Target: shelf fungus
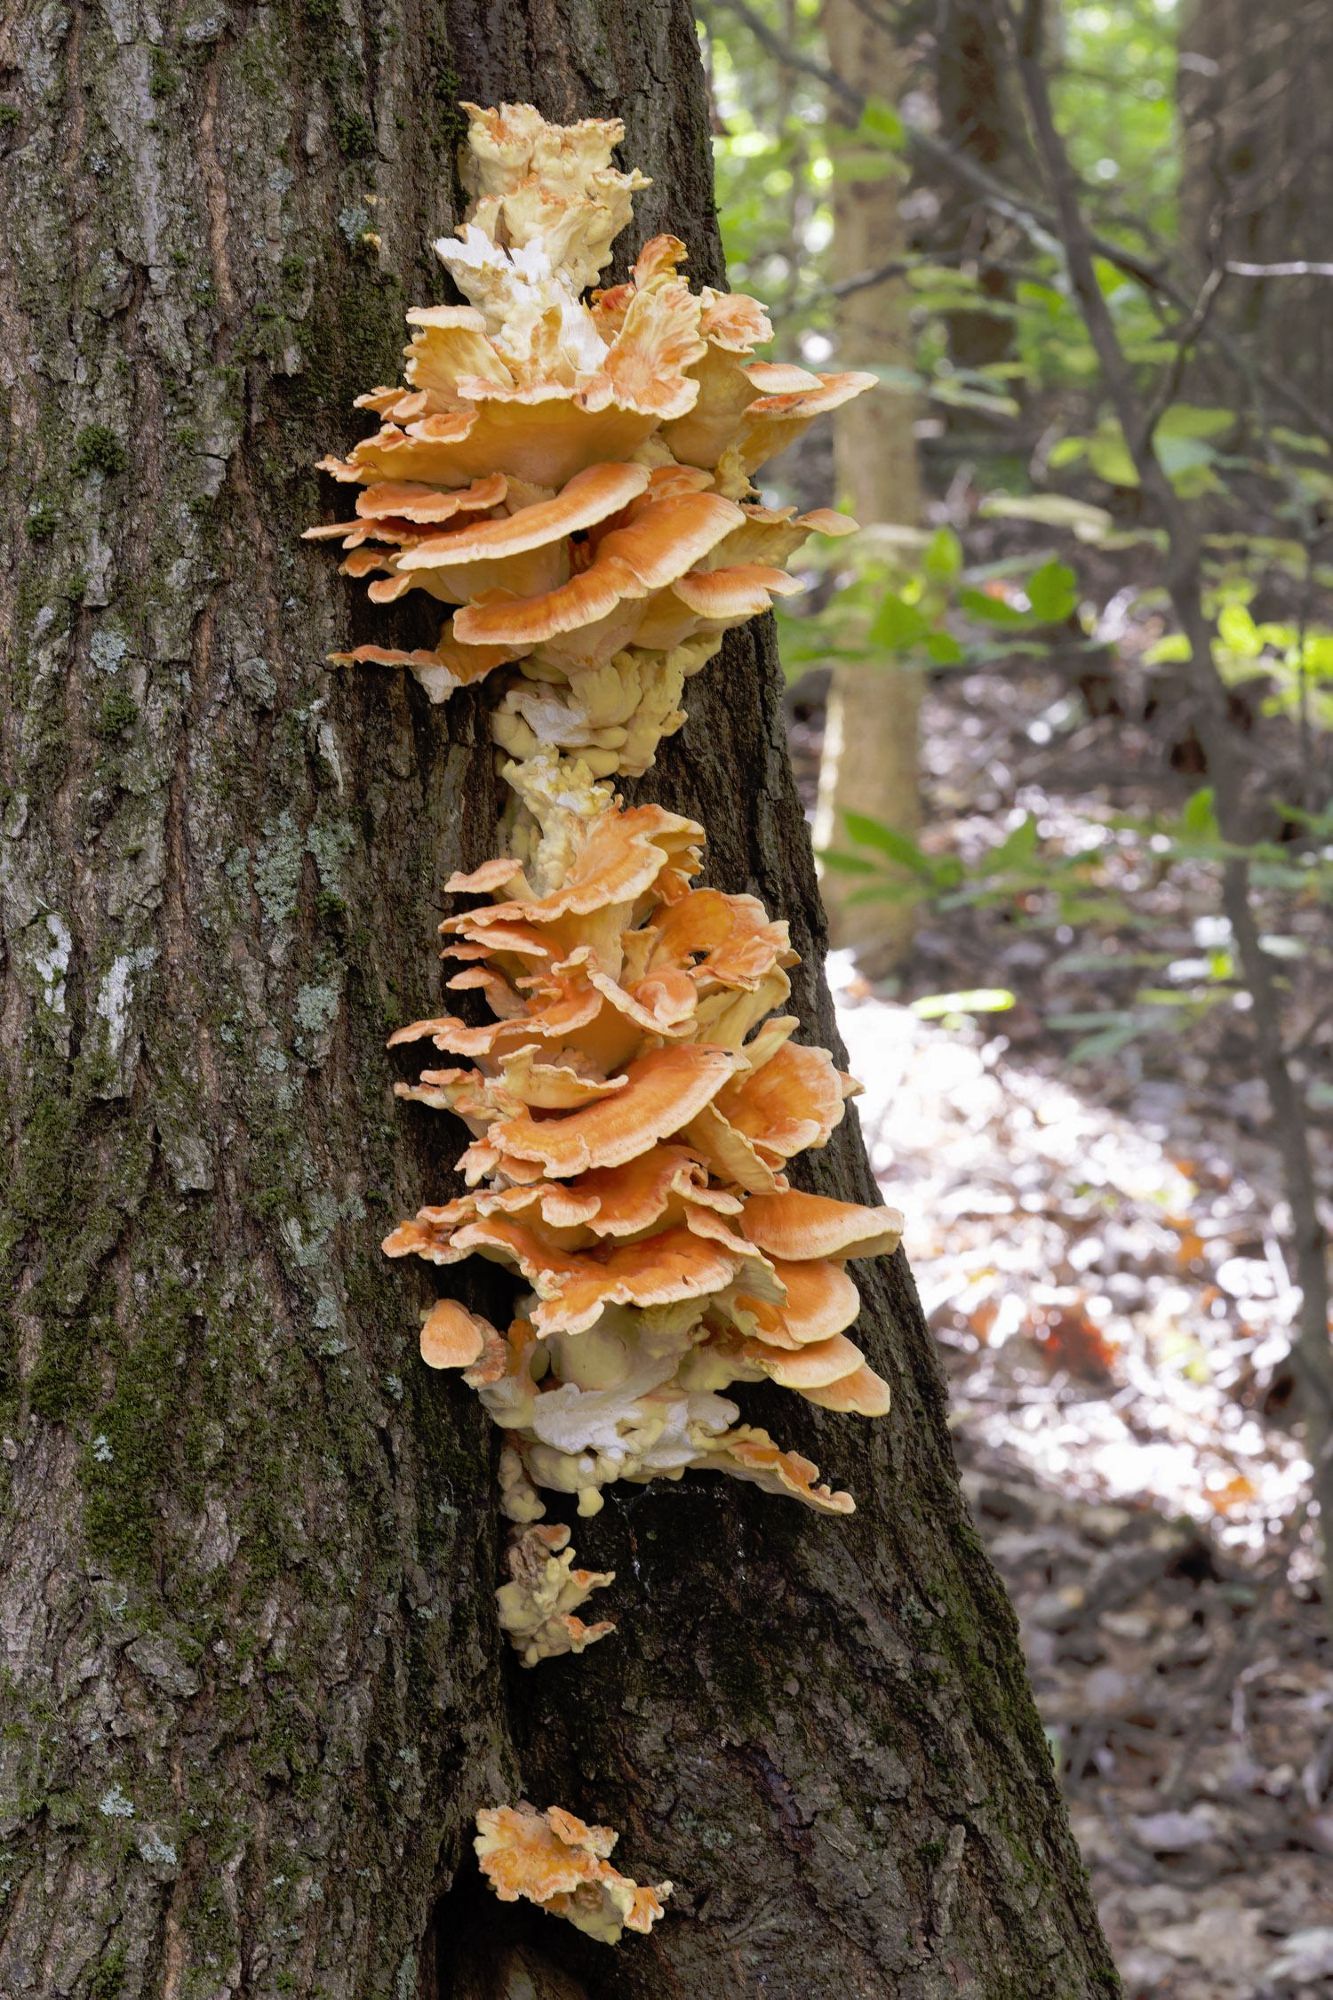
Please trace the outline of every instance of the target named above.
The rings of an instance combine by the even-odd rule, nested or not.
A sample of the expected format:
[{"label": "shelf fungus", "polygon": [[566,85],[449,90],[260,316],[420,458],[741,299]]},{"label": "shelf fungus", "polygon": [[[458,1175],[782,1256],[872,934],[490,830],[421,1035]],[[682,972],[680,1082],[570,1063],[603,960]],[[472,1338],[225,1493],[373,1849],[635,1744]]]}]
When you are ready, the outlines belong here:
[{"label": "shelf fungus", "polygon": [[364,645],[347,660],[406,666],[437,700],[510,664],[493,722],[498,743],[518,762],[545,746],[579,761],[586,779],[641,775],[659,740],[680,726],[682,685],[717,651],[724,633],[800,587],[784,566],[808,535],[842,535],[855,525],[832,511],[769,510],[754,497],[750,475],[825,412],[872,383],[867,374],[820,375],[755,359],[772,330],[756,301],[689,286],[681,272],[686,246],[666,235],[644,246],[628,282],[584,295],[606,261],[643,177],[611,166],[619,122],[590,120],[566,129],[547,125],[525,106],[472,112],[464,178],[473,202],[460,233],[435,247],[468,304],[413,309],[403,386],[373,389],[358,402],[381,420],[378,432],[322,467],[356,490],[354,518],[308,531],[343,543],[345,573],[366,579],[376,604],[420,590],[449,608],[435,648],[406,651]]},{"label": "shelf fungus", "polygon": [[551,1915],[562,1917],[601,1942],[616,1943],[625,1929],[646,1933],[663,1914],[663,1901],[671,1894],[672,1882],[641,1886],[612,1867],[608,1859],[619,1837],[612,1829],[589,1825],[559,1806],[542,1813],[523,1801],[518,1806],[484,1809],[477,1814],[478,1834],[474,1845],[483,1874],[501,1901],[531,1900]]},{"label": "shelf fungus", "polygon": [[[752,476],[815,420],[872,384],[869,375],[812,373],[755,357],[772,332],[757,301],[688,285],[683,243],[663,234],[644,246],[625,283],[596,288],[643,177],[613,166],[619,121],[550,126],[531,107],[468,108],[467,221],[436,249],[467,303],[412,310],[404,382],[359,398],[381,427],[326,470],[356,493],[352,517],[308,532],[342,542],[344,568],[381,604],[421,591],[443,608],[435,646],[410,652],[366,644],[338,661],[407,668],[435,701],[485,679],[500,768],[512,791],[500,855],[445,885],[467,904],[441,925],[458,1009],[399,1029],[392,1042],[423,1045],[429,1065],[399,1095],[457,1116],[471,1135],[459,1162],[467,1192],[397,1225],[384,1249],[444,1266],[478,1255],[512,1272],[521,1288],[506,1332],[446,1299],[425,1316],[420,1347],[428,1366],[459,1370],[502,1430],[501,1506],[514,1525],[499,1618],[525,1665],[583,1649],[613,1628],[578,1612],[612,1577],[577,1568],[566,1527],[543,1524],[546,1494],[572,1495],[581,1516],[598,1512],[608,1485],[718,1471],[834,1515],[853,1508],[808,1459],[744,1420],[731,1389],[767,1379],[828,1410],[882,1416],[890,1394],[852,1337],[860,1302],[846,1265],[896,1247],[899,1217],[793,1189],[789,1163],[830,1140],[854,1086],[785,1010],[795,960],[786,928],[754,898],[699,885],[704,828],[655,804],[626,805],[615,786],[650,770],[660,741],[681,726],[683,689],[735,628],[800,586],[787,567],[808,537],[848,533],[845,516],[765,506]],[[612,1834],[524,1806],[481,1814],[481,1862],[501,1897],[528,1896],[601,1937],[649,1926],[661,1903],[606,1866]]]},{"label": "shelf fungus", "polygon": [[499,1621],[526,1666],[536,1665],[541,1659],[582,1650],[614,1628],[610,1622],[585,1623],[574,1614],[594,1591],[614,1581],[614,1572],[597,1573],[575,1568],[569,1529],[561,1524],[535,1524],[512,1537],[508,1553],[510,1580],[497,1591]]},{"label": "shelf fungus", "polygon": [[507,1335],[491,1329],[480,1352],[472,1315],[438,1306],[423,1331],[423,1353],[433,1359],[444,1344],[432,1330],[435,1314],[448,1311],[449,1349],[505,1435],[503,1508],[519,1524],[541,1518],[543,1490],[573,1494],[582,1515],[598,1512],[607,1484],[679,1476],[691,1468],[726,1472],[829,1512],[849,1512],[852,1499],[819,1483],[815,1467],[742,1420],[731,1385],[769,1379],[825,1407],[875,1416],[888,1410],[888,1391],[849,1334],[860,1305],[845,1263],[896,1247],[898,1217],[791,1189],[784,1170],[795,1154],[827,1143],[852,1087],[825,1051],[795,1041],[796,1018],[782,1012],[794,958],[786,931],[752,898],[695,886],[703,829],[656,806],[608,805],[597,817],[559,828],[546,816],[543,841],[563,857],[559,882],[548,888],[498,861],[447,886],[492,899],[444,924],[448,950],[467,955],[450,985],[482,993],[493,1021],[479,1027],[446,1015],[399,1030],[395,1042],[427,1041],[446,1062],[400,1093],[456,1112],[474,1136],[460,1160],[470,1191],[401,1223],[385,1241],[386,1252],[446,1265],[477,1255],[507,1267],[527,1287]]}]

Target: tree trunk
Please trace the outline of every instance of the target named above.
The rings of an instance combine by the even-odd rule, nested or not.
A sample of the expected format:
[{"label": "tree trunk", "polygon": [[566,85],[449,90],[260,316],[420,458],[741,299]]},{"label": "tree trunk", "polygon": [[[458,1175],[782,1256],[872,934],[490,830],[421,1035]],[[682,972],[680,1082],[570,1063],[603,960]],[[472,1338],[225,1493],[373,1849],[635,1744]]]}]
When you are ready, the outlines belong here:
[{"label": "tree trunk", "polygon": [[[1011,186],[1017,177],[1012,134],[1021,128],[1008,95],[992,0],[940,0],[935,36],[935,79],[941,138]],[[932,247],[974,267],[979,301],[1012,302],[1013,286],[1007,271],[993,259],[1011,230],[953,176],[940,175],[940,213],[929,235]],[[1007,313],[976,310],[946,314],[950,360],[957,369],[980,369],[1009,359],[1013,350],[1013,322]]]},{"label": "tree trunk", "polygon": [[[1184,140],[1182,234],[1201,273],[1220,260],[1260,265],[1329,260],[1329,213],[1333,205],[1333,154],[1328,146],[1326,108],[1333,89],[1333,17],[1323,0],[1270,0],[1260,12],[1238,0],[1191,0],[1182,17],[1178,93]],[[1272,368],[1302,390],[1312,405],[1325,411],[1333,400],[1333,318],[1328,277],[1285,274],[1262,280],[1239,274],[1227,278],[1219,312]]]},{"label": "tree trunk", "polygon": [[[829,1523],[718,1480],[623,1493],[578,1537],[582,1559],[622,1571],[621,1630],[592,1654],[524,1674],[502,1650],[493,1601],[501,1538],[489,1422],[467,1390],[418,1366],[413,1281],[378,1256],[384,1224],[445,1187],[439,1117],[392,1108],[384,1032],[437,1002],[433,947],[441,872],[491,850],[499,800],[475,703],[429,710],[413,685],[373,670],[330,675],[321,657],[366,618],[328,560],[295,539],[324,509],[310,461],[358,433],[350,396],[396,369],[405,303],[442,295],[424,245],[456,219],[457,99],[531,95],[549,116],[622,112],[630,157],[658,175],[639,220],[689,238],[699,278],[719,278],[703,97],[688,6],[601,0],[184,8],[170,24],[135,0],[63,8],[17,0],[0,32],[8,239],[0,264],[5,393],[0,1042],[8,1171],[0,1200],[6,1302],[0,1418],[0,1993],[85,2000],[365,2000],[513,1995],[1082,1995],[1115,1990],[1022,1671],[1011,1612],[961,1510],[937,1366],[901,1259],[866,1288],[872,1359],[896,1383],[896,1416],[880,1426],[783,1411],[862,1502],[853,1522]],[[811,960],[797,994],[806,1018],[832,1036],[809,851],[787,765],[769,633],[749,630],[695,687],[693,720],[647,788],[708,818],[715,877],[784,911]],[[621,1827],[624,1865],[680,1885],[664,1924],[613,1952],[481,1894],[468,1846],[477,1807],[525,1795]],[[820,1187],[872,1192],[854,1124],[818,1166]]]},{"label": "tree trunk", "polygon": [[[923,679],[915,667],[886,659],[837,663],[832,674],[820,775],[817,845],[844,845],[842,814],[861,812],[913,838],[919,829],[919,714]],[[835,417],[838,490],[861,522],[917,527],[921,508],[912,398],[885,387]],[[833,272],[837,283],[860,279],[902,257],[906,241],[894,179],[840,175],[833,184]],[[900,278],[890,276],[842,296],[837,309],[837,364],[841,369],[873,365],[910,368],[913,362],[907,294]],[[911,902],[853,902],[861,877],[827,872],[823,884],[833,942],[855,949],[865,970],[877,975],[903,964],[916,927]],[[858,0],[823,0],[822,17],[829,61],[835,72],[876,98],[894,103],[901,87],[903,61],[893,37]],[[837,158],[836,127],[847,122],[846,107],[835,101],[828,107]]]}]

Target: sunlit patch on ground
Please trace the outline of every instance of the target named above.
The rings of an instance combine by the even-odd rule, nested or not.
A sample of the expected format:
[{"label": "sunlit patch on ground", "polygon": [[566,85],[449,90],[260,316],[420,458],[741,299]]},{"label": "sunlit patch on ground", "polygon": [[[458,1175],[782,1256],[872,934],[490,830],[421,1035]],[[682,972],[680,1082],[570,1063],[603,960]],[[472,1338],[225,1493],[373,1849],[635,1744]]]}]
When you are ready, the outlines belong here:
[{"label": "sunlit patch on ground", "polygon": [[1079,1092],[1056,1052],[1007,1049],[1002,1020],[937,1022],[878,997],[838,953],[829,966],[853,1070],[866,1084],[859,1111],[884,1196],[907,1215],[906,1249],[951,1381],[952,1420],[969,1503],[1017,1606],[1033,1681],[1108,1933],[1133,2000],[1265,2000],[1333,1991],[1333,1689],[1302,1499],[1308,1468],[1289,1422],[1284,1360],[1296,1306],[1274,1221],[1281,1208],[1265,1154],[1150,1077],[1123,1085],[1116,1108]]},{"label": "sunlit patch on ground", "polygon": [[1011,1057],[996,1030],[965,1021],[948,1028],[869,994],[837,953],[829,963],[853,1070],[867,1085],[858,1107],[884,1197],[908,1217],[906,1245],[927,1317],[947,1356],[956,1424],[979,1442],[1017,1454],[1039,1478],[1082,1498],[1139,1501],[1213,1525],[1223,1543],[1258,1547],[1298,1503],[1309,1471],[1296,1438],[1263,1413],[1266,1394],[1287,1351],[1296,1303],[1272,1220],[1276,1196],[1216,1161],[1207,1133],[1188,1131],[1181,1111],[1168,1128],[1148,1086],[1127,1112],[1084,1099],[1061,1078],[1057,1065]]}]

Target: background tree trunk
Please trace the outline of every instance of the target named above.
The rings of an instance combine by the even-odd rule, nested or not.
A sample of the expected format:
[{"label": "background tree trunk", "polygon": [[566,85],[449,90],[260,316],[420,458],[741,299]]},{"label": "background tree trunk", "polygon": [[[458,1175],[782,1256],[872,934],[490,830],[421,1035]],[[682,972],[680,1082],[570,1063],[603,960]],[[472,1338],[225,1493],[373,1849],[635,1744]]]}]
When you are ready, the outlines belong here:
[{"label": "background tree trunk", "polygon": [[[835,664],[830,685],[819,786],[817,845],[845,845],[841,817],[847,810],[866,814],[913,838],[920,827],[919,718],[923,679],[917,668],[887,658]],[[912,397],[886,386],[835,416],[838,493],[862,523],[918,527],[921,501]],[[836,283],[858,280],[902,258],[906,244],[897,182],[881,173],[860,179],[844,170],[834,181],[832,266]],[[913,364],[908,297],[901,276],[890,276],[842,296],[837,307],[837,364],[841,369],[872,365],[910,369]],[[871,98],[896,103],[905,66],[896,42],[875,11],[854,0],[824,0],[821,15],[830,66]],[[850,901],[862,878],[828,871],[822,883],[834,943],[854,948],[864,969],[876,975],[903,964],[916,927],[913,904]],[[848,107],[835,96],[828,107],[835,161],[840,127],[848,150],[875,143],[847,134]]]},{"label": "background tree trunk", "polygon": [[[898,1393],[894,1419],[870,1427],[787,1406],[774,1419],[857,1491],[862,1513],[830,1524],[718,1480],[620,1494],[578,1540],[585,1560],[619,1568],[617,1637],[529,1676],[503,1653],[492,1607],[500,1543],[490,1425],[469,1393],[416,1364],[413,1280],[378,1257],[385,1221],[444,1189],[442,1119],[393,1109],[383,1033],[438,1000],[433,937],[441,872],[489,851],[499,802],[476,705],[434,710],[389,674],[330,675],[321,656],[365,618],[328,559],[295,538],[324,508],[310,461],[359,433],[351,395],[396,370],[404,304],[442,295],[424,246],[456,218],[457,98],[533,97],[549,116],[623,112],[631,157],[659,176],[639,218],[690,239],[698,278],[720,277],[702,90],[688,6],[612,0],[306,0],[303,9],[192,4],[165,18],[137,0],[62,8],[17,0],[0,33],[7,244],[0,256],[4,686],[0,716],[5,1317],[0,1435],[0,1993],[85,2000],[384,2000],[526,1991],[495,1953],[530,1936],[542,1995],[1086,1995],[1115,1989],[1024,1679],[1011,1614],[960,1506],[935,1362],[901,1258],[866,1289],[871,1353]],[[648,789],[708,818],[715,879],[765,896],[812,955],[798,997],[816,1036],[831,1038],[810,855],[788,771],[769,634],[749,630],[695,688],[693,721]],[[477,1806],[526,1794],[620,1826],[625,1866],[681,1885],[659,1933],[611,1952],[481,1893],[468,1847]],[[821,1187],[873,1193],[853,1120],[814,1171]]]},{"label": "background tree trunk", "polygon": [[[1184,140],[1181,234],[1201,273],[1223,260],[1263,264],[1329,260],[1333,188],[1333,155],[1327,139],[1327,106],[1333,93],[1333,14],[1323,0],[1269,0],[1260,11],[1241,0],[1191,0],[1182,13],[1178,95]],[[1333,318],[1328,277],[1283,275],[1262,281],[1239,275],[1228,278],[1218,309],[1234,330],[1249,337],[1264,360],[1324,411],[1333,403]]]},{"label": "background tree trunk", "polygon": [[[935,20],[934,66],[940,137],[1011,187],[1020,179],[1013,135],[1022,128],[1010,99],[992,0],[940,0]],[[931,248],[975,265],[979,299],[1011,304],[1014,289],[1008,272],[995,260],[1013,231],[953,176],[939,174],[939,214],[930,232]],[[1009,359],[1013,349],[1013,320],[1007,313],[978,310],[946,314],[950,360],[957,369],[980,369]],[[963,413],[975,425],[975,413]]]}]

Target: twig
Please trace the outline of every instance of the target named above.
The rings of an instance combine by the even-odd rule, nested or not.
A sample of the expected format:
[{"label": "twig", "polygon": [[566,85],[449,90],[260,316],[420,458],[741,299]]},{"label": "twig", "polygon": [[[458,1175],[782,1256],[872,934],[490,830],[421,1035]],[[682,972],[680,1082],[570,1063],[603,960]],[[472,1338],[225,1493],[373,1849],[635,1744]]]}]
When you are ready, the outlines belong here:
[{"label": "twig", "polygon": [[793,314],[806,311],[830,301],[847,297],[923,268],[945,267],[983,261],[988,271],[996,271],[1021,281],[1040,282],[1042,275],[1036,267],[987,256],[982,260],[970,251],[962,252],[926,253],[894,259],[831,285],[823,285],[789,301],[778,311],[769,311],[775,324]]},{"label": "twig", "polygon": [[1204,281],[1194,308],[1177,338],[1175,353],[1144,420],[1144,436],[1151,441],[1162,418],[1178,394],[1185,366],[1191,352],[1206,327],[1210,314],[1225,281],[1226,267],[1215,265]]},{"label": "twig", "polygon": [[826,63],[805,53],[787,41],[745,0],[716,0],[718,4],[744,24],[758,43],[787,68],[811,77],[837,98],[859,119],[867,103],[866,95]]},{"label": "twig", "polygon": [[1224,269],[1232,275],[1262,280],[1283,277],[1313,277],[1333,279],[1333,263],[1323,263],[1299,260],[1263,264],[1229,260]]},{"label": "twig", "polygon": [[[823,300],[845,298],[874,287],[892,278],[904,276],[927,260],[907,257],[894,259],[821,289],[803,303],[814,304]],[[798,306],[804,302],[798,301],[794,304]]]},{"label": "twig", "polygon": [[1256,1599],[1244,1629],[1216,1662],[1207,1684],[1196,1697],[1193,1719],[1160,1788],[1161,1808],[1177,1807],[1185,1793],[1200,1750],[1221,1707],[1229,1705],[1238,1681],[1254,1662],[1273,1615],[1278,1590],[1289,1574],[1291,1557],[1308,1511],[1308,1503],[1302,1503],[1295,1511],[1279,1548],[1258,1585]]},{"label": "twig", "polygon": [[1305,545],[1305,569],[1298,609],[1296,636],[1296,655],[1298,663],[1298,732],[1301,758],[1300,803],[1308,812],[1316,811],[1319,799],[1319,768],[1321,761],[1316,742],[1312,713],[1312,684],[1314,677],[1308,654],[1308,628],[1317,590],[1315,554],[1317,531],[1311,523],[1312,532],[1307,535]]}]

